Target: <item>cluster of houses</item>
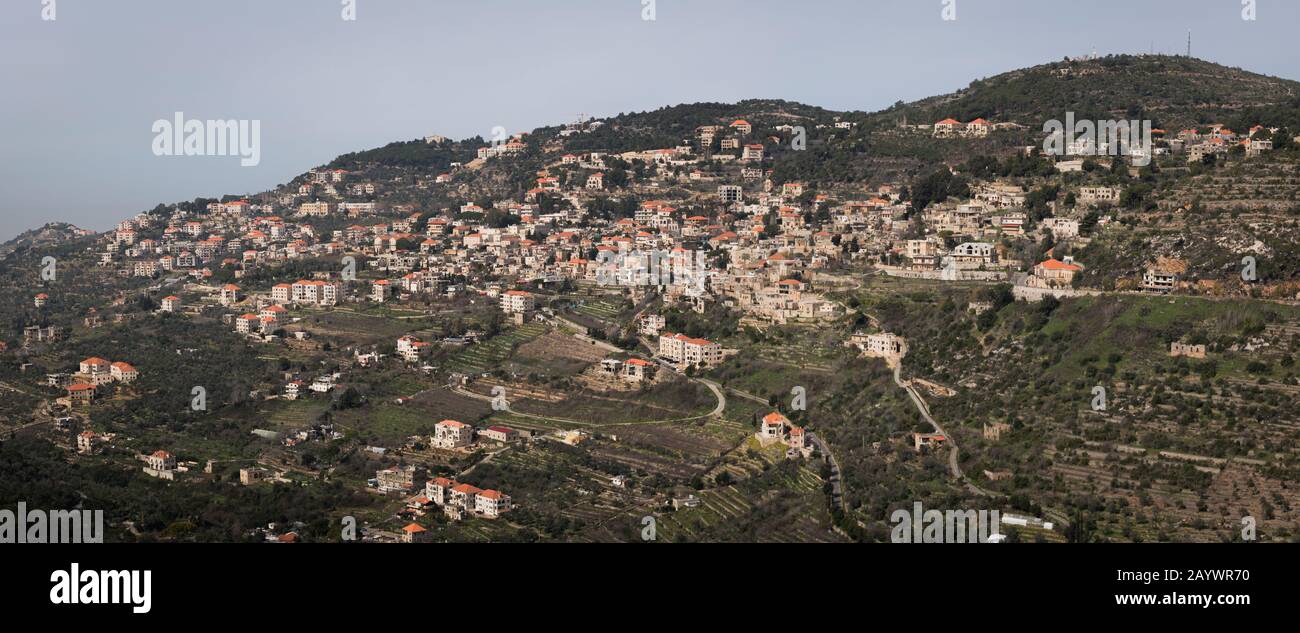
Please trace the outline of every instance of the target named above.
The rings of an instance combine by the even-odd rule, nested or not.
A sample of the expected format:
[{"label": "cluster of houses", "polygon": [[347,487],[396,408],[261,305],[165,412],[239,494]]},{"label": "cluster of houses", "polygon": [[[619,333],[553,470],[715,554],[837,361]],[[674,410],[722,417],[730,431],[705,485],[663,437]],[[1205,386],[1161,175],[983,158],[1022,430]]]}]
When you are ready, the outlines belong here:
[{"label": "cluster of houses", "polygon": [[444,477],[437,477],[426,481],[422,489],[417,486],[416,481],[423,471],[414,465],[388,467],[376,473],[377,489],[383,493],[396,493],[417,495],[408,499],[408,509],[420,516],[430,507],[439,507],[450,517],[457,520],[467,516],[475,516],[493,519],[499,517],[512,509],[510,496],[495,490],[478,488],[466,483],[460,483]]},{"label": "cluster of houses", "polygon": [[[1221,124],[1213,124],[1205,131],[1193,128],[1180,131],[1175,138],[1169,139],[1170,150],[1174,152],[1185,152],[1189,163],[1202,162],[1208,156],[1222,157],[1230,152],[1235,145],[1241,147],[1244,154],[1253,157],[1273,150],[1272,133],[1278,132],[1278,128],[1253,127],[1244,134],[1238,133]],[[1268,138],[1262,133],[1266,131]]]},{"label": "cluster of houses", "polygon": [[[1062,192],[1075,197],[1074,209],[1052,201],[1053,214],[1034,223],[1025,211],[1028,191],[1011,181],[972,182],[970,200],[934,202],[918,217],[911,213],[900,184],[884,184],[841,199],[817,192],[809,201],[804,183],[775,181],[768,150],[798,129],[790,124],[771,125],[754,118],[730,118],[696,128],[692,136],[670,147],[615,153],[562,153],[563,142],[551,141],[541,147],[548,161],[523,200],[496,200],[491,206],[512,221],[489,223],[486,210],[473,201],[442,209],[420,209],[388,197],[390,192],[343,169],[315,169],[286,187],[251,198],[209,203],[205,214],[177,207],[164,214],[142,214],[123,222],[103,239],[100,264],[127,276],[181,275],[190,278],[188,290],[235,312],[230,317],[237,333],[269,335],[281,325],[276,307],[326,308],[352,301],[386,302],[474,293],[500,299],[501,309],[519,324],[531,318],[537,305],[527,287],[565,282],[622,286],[638,300],[651,292],[698,309],[710,301],[744,312],[746,327],[815,322],[838,317],[842,307],[814,292],[818,271],[845,261],[864,260],[891,274],[959,280],[998,280],[1028,270],[1027,285],[1045,291],[1068,287],[1079,263],[1066,261],[1022,262],[1008,256],[1007,240],[1038,239],[1049,231],[1056,240],[1082,239],[1080,221],[1087,210],[1119,204],[1121,189],[1089,182]],[[1213,124],[1172,135],[1155,129],[1157,153],[1186,152],[1192,161],[1239,146],[1249,155],[1269,151],[1273,129],[1257,126],[1242,134]],[[357,255],[370,260],[360,283],[333,272],[265,288],[242,288],[236,283],[253,270],[299,259]],[[949,118],[921,127],[937,138],[983,137],[1019,124]],[[531,150],[527,134],[495,139],[479,150],[479,161],[507,160]],[[640,201],[629,218],[591,212],[612,186]],[[707,353],[686,361],[689,345],[662,344],[671,362],[711,362]],[[657,197],[672,188],[692,190],[715,201],[703,207],[680,196]],[[600,129],[602,121],[586,121],[564,127],[560,139]],[[1153,271],[1142,287],[1163,292],[1173,283],[1172,276]],[[322,230],[311,221],[321,217],[357,219],[345,228]],[[449,185],[461,177],[459,164],[421,187]],[[661,252],[670,255],[663,265],[680,275],[645,274]],[[180,292],[164,298],[162,311],[174,312],[188,305]],[[1062,156],[1056,165],[1061,172],[1084,170],[1084,161]],[[817,127],[852,128],[852,122],[838,120]],[[610,179],[614,168],[627,175],[626,182]],[[418,358],[421,346],[413,345],[403,355]],[[217,277],[234,277],[235,283],[212,284]],[[811,221],[813,210],[826,217]]]},{"label": "cluster of houses", "polygon": [[324,394],[331,392],[338,386],[342,376],[341,371],[329,374],[322,374],[308,381],[301,378],[294,377],[285,384],[283,397],[288,400],[296,400],[311,393]]},{"label": "cluster of houses", "polygon": [[510,496],[496,490],[485,490],[466,483],[460,483],[444,477],[438,477],[426,481],[423,496],[413,501],[418,504],[427,503],[440,507],[453,519],[459,519],[469,515],[492,519],[498,518],[512,509]]},{"label": "cluster of houses", "polygon": [[135,382],[140,376],[139,371],[129,363],[120,361],[114,363],[96,356],[80,361],[78,372],[71,374],[51,374],[47,376],[47,383],[51,386],[65,389],[70,404],[77,405],[89,404],[94,400],[103,386],[113,383],[128,384]]},{"label": "cluster of houses", "polygon": [[938,138],[968,137],[979,138],[988,136],[993,129],[993,124],[982,118],[977,118],[967,123],[948,118],[933,124],[933,137]]}]

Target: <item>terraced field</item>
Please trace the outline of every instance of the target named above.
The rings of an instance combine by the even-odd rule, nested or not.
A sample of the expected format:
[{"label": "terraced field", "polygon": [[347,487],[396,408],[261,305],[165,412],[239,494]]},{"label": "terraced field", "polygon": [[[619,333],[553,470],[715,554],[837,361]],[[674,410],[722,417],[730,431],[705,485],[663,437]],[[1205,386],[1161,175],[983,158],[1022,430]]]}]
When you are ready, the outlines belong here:
[{"label": "terraced field", "polygon": [[709,479],[714,480],[724,472],[728,473],[733,479],[739,481],[749,479],[759,475],[784,458],[785,446],[777,443],[765,447],[751,434],[734,449],[728,452],[708,474]]},{"label": "terraced field", "polygon": [[656,514],[657,540],[670,542],[682,540],[691,541],[720,539],[765,542],[837,542],[845,539],[828,528],[829,520],[821,491],[822,479],[805,467],[798,467],[791,475],[781,469],[765,477],[760,486],[746,483],[705,490],[695,494],[700,503],[697,507]]},{"label": "terraced field", "polygon": [[756,354],[758,358],[771,362],[797,366],[803,369],[821,372],[832,372],[836,352],[821,346],[792,345],[788,346],[766,347],[760,348]]},{"label": "terraced field", "polygon": [[601,299],[589,300],[582,305],[575,308],[576,312],[587,316],[605,321],[615,321],[618,315],[621,311],[621,305],[615,302]]},{"label": "terraced field", "polygon": [[492,338],[488,341],[471,346],[452,357],[447,366],[450,371],[471,374],[483,373],[498,366],[510,356],[516,344],[525,343],[545,334],[548,328],[545,324],[529,323]]}]

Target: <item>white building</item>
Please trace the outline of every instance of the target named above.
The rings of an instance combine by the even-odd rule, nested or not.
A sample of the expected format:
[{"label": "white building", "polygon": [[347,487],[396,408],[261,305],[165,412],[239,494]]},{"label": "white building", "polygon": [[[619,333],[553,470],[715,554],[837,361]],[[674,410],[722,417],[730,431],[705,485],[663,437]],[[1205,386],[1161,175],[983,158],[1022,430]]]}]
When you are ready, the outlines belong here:
[{"label": "white building", "polygon": [[505,313],[510,314],[524,314],[530,312],[534,309],[534,298],[532,294],[525,291],[512,290],[507,292],[502,295],[502,308]]}]

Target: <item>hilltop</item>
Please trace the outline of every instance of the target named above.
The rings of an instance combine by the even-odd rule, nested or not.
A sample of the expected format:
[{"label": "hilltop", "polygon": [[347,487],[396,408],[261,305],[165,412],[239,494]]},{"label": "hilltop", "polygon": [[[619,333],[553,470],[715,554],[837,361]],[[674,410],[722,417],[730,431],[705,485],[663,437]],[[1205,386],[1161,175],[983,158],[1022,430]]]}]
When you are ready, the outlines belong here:
[{"label": "hilltop", "polygon": [[868,117],[874,121],[894,121],[906,116],[910,121],[927,123],[951,117],[964,121],[981,118],[997,121],[1016,121],[1041,129],[1041,121],[1064,118],[1064,112],[1073,111],[1078,119],[1152,119],[1154,127],[1175,130],[1190,126],[1220,123],[1243,130],[1264,120],[1294,128],[1300,127],[1300,82],[1262,75],[1193,58],[1160,55],[1140,56],[1120,55],[1087,60],[1054,62],[973,81],[966,89],[896,106]]}]

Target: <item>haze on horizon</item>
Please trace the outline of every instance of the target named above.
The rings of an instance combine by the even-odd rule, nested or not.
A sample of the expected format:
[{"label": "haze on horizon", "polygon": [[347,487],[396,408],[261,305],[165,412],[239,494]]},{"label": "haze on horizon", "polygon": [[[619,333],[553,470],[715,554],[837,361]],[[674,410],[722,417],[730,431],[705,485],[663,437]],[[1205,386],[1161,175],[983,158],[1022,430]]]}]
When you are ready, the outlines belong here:
[{"label": "haze on horizon", "polygon": [[[1290,33],[1300,21],[1300,2],[1258,0],[1257,21],[1243,21],[1241,0],[1098,0],[1088,3],[1036,0],[957,0],[957,21],[941,20],[942,0],[830,0],[798,3],[778,0],[656,0],[656,21],[643,21],[641,0],[500,0],[477,3],[430,2],[422,0],[356,0],[357,20],[344,22],[340,0],[207,0],[181,3],[164,0],[57,0],[57,20],[41,20],[42,0],[4,0],[0,5],[0,81],[8,88],[0,106],[0,241],[54,220],[100,230],[160,203],[263,191],[347,152],[435,134],[456,138],[488,136],[496,125],[514,133],[572,120],[580,113],[599,117],[684,103],[777,97],[838,110],[873,110],[966,87],[974,79],[1086,53],[1184,53],[1188,29],[1193,30],[1193,56],[1249,71],[1299,80],[1300,52]],[[260,165],[246,168],[234,157],[156,157],[151,150],[153,121],[172,118],[177,111],[192,119],[259,119],[262,129]]]}]

